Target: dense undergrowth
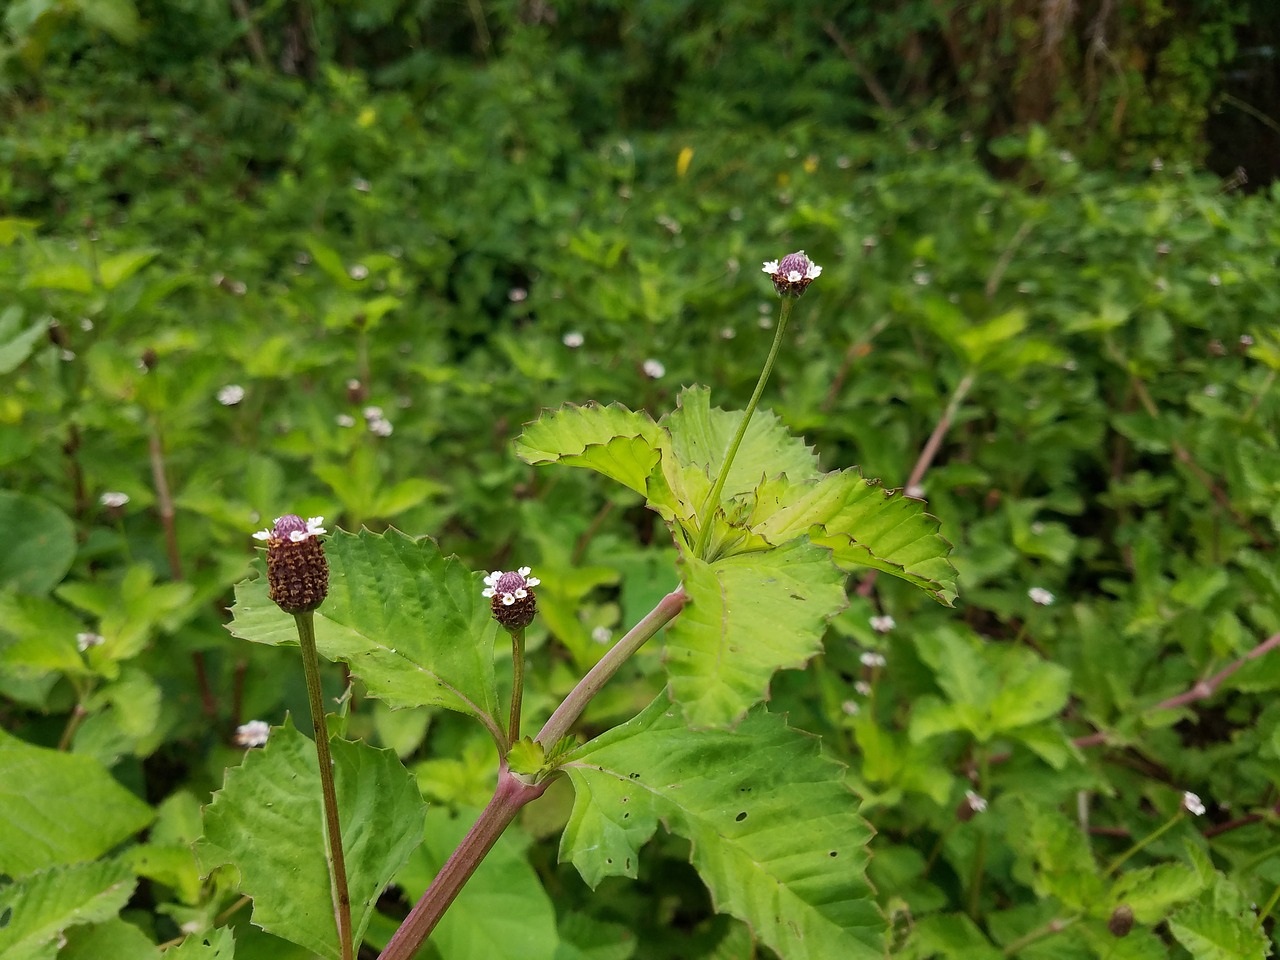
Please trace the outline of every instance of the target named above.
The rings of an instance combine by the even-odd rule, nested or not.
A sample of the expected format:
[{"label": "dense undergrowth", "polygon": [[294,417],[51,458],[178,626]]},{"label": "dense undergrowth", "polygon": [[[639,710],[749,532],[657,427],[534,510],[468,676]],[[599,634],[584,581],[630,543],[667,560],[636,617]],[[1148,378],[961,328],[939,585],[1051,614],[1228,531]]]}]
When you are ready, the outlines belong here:
[{"label": "dense undergrowth", "polygon": [[[671,539],[637,496],[572,472],[538,473],[512,456],[512,439],[543,410],[590,399],[663,413],[684,384],[710,384],[716,406],[745,404],[771,337],[775,298],[759,262],[802,246],[825,270],[798,313],[765,402],[817,450],[824,470],[853,467],[924,498],[952,543],[960,596],[953,610],[888,577],[856,576],[819,659],[775,679],[771,704],[843,762],[875,833],[870,868],[893,957],[1265,957],[1280,869],[1275,827],[1280,792],[1280,651],[1248,658],[1280,630],[1280,420],[1276,190],[1246,196],[1175,161],[1123,175],[1085,167],[1040,131],[983,144],[932,113],[863,133],[796,117],[784,124],[583,131],[539,32],[485,65],[442,60],[427,91],[390,88],[329,64],[312,83],[196,60],[184,76],[147,85],[82,62],[47,66],[38,93],[10,98],[0,142],[0,530],[0,720],[12,738],[82,756],[149,805],[120,813],[119,834],[40,857],[0,839],[0,872],[12,878],[98,856],[116,845],[140,884],[121,915],[154,943],[206,928],[235,898],[225,885],[203,884],[187,846],[200,833],[198,811],[243,753],[231,743],[237,724],[306,714],[301,675],[287,651],[242,643],[224,629],[233,584],[249,573],[251,533],[280,512],[325,516],[335,526],[429,534],[477,570],[530,563],[541,577],[525,711],[542,717],[617,636],[673,587]],[[541,938],[511,957],[748,957],[748,927],[713,911],[683,841],[660,834],[634,882],[610,878],[596,897],[555,853],[570,794],[554,786],[499,852],[504,873],[457,907],[478,922],[500,908]],[[395,749],[411,766],[443,837],[488,797],[493,756],[485,736],[445,712],[392,711],[355,688],[348,733]],[[586,716],[588,733],[634,716],[664,683],[656,643]],[[95,957],[101,935],[153,956],[105,916],[69,931],[64,957]],[[238,958],[306,955],[249,927],[245,910],[235,916]],[[505,955],[458,934],[434,947],[448,960]],[[994,153],[1018,170],[1004,180],[987,172]],[[1120,905],[1131,908],[1133,933],[1114,936]],[[1185,790],[1204,800],[1203,816],[1183,810]],[[78,632],[105,640],[77,651]]]}]

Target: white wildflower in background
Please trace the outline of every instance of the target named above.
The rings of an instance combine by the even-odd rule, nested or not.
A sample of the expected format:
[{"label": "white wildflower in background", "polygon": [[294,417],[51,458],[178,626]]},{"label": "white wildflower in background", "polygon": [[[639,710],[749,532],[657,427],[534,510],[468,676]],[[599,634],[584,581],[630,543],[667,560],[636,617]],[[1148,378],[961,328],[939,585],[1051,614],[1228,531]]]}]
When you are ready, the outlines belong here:
[{"label": "white wildflower in background", "polygon": [[1038,586],[1028,589],[1028,597],[1035,603],[1039,605],[1046,606],[1052,605],[1055,601],[1055,595],[1047,589]]},{"label": "white wildflower in background", "polygon": [[577,349],[583,346],[585,342],[585,337],[581,332],[575,331],[571,331],[564,334],[562,338],[562,343],[567,347],[571,349]]},{"label": "white wildflower in background", "polygon": [[78,650],[84,652],[93,647],[99,646],[105,642],[105,638],[100,634],[93,632],[81,632],[76,634],[76,642]]},{"label": "white wildflower in background", "polygon": [[886,659],[882,654],[872,651],[865,651],[860,656],[860,662],[865,666],[871,668],[879,668],[886,666]]},{"label": "white wildflower in background", "polygon": [[734,328],[730,326],[726,326],[721,329],[720,333],[720,337],[725,340],[733,340],[736,336],[736,332]]},{"label": "white wildflower in background", "polygon": [[356,422],[355,418],[347,414],[339,414],[335,417],[335,421],[339,427],[348,428],[353,427]]},{"label": "white wildflower in background", "polygon": [[1213,286],[1217,286],[1221,285],[1221,280],[1220,276],[1216,273],[1211,273],[1208,278],[1208,283]]},{"label": "white wildflower in background", "polygon": [[[293,542],[301,542],[316,536],[324,535],[327,531],[322,527],[324,517],[314,517],[306,519],[304,526],[300,518],[294,518],[295,522],[281,527],[280,538]],[[266,541],[275,536],[275,525],[279,525],[287,517],[277,518],[273,523],[273,528],[255,532],[252,537],[259,540]]]},{"label": "white wildflower in background", "polygon": [[1164,165],[1162,158],[1156,157],[1151,160],[1150,167],[1153,172],[1163,171]]},{"label": "white wildflower in background", "polygon": [[82,317],[79,321],[80,329],[86,332],[92,331],[94,328],[94,323],[92,319],[88,317]]},{"label": "white wildflower in background", "polygon": [[118,508],[122,507],[130,501],[130,497],[126,493],[118,491],[107,491],[100,495],[99,502],[102,506],[110,508]]},{"label": "white wildflower in background", "polygon": [[612,637],[612,632],[608,627],[602,626],[597,626],[592,630],[591,635],[592,640],[598,644],[605,644],[609,643]]},{"label": "white wildflower in background", "polygon": [[500,597],[502,605],[509,606],[528,596],[528,588],[540,585],[540,579],[530,576],[532,568],[525,566],[513,572],[493,571],[484,578],[485,588],[481,595],[486,598]]},{"label": "white wildflower in background", "polygon": [[1243,346],[1251,346],[1255,343],[1253,336],[1247,333],[1241,335],[1238,342]]},{"label": "white wildflower in background", "polygon": [[237,727],[234,737],[235,744],[247,748],[259,747],[267,743],[270,733],[270,725],[261,720],[252,720]]},{"label": "white wildflower in background", "polygon": [[369,269],[363,264],[356,263],[352,265],[348,270],[348,274],[350,278],[357,281],[361,281],[365,279],[369,276]]},{"label": "white wildflower in background", "polygon": [[383,407],[374,405],[363,407],[362,414],[366,420],[372,420],[382,418],[384,415]]},{"label": "white wildflower in background", "polygon": [[862,696],[870,696],[872,691],[871,685],[865,681],[860,680],[855,682],[854,686],[855,692]]},{"label": "white wildflower in background", "polygon": [[914,272],[912,279],[915,284],[919,286],[927,286],[931,281],[931,275],[927,272],[923,271]]},{"label": "white wildflower in background", "polygon": [[1194,816],[1201,816],[1206,812],[1206,808],[1200,798],[1194,793],[1188,791],[1183,794],[1182,807]]},{"label": "white wildflower in background", "polygon": [[887,633],[894,629],[896,625],[896,620],[890,615],[887,614],[883,615],[872,616],[869,621],[870,625],[875,632]]},{"label": "white wildflower in background", "polygon": [[657,359],[649,358],[643,362],[642,367],[644,374],[652,379],[660,379],[665,375],[666,371],[665,365]]},{"label": "white wildflower in background", "polygon": [[528,296],[528,292],[526,288],[520,287],[512,287],[508,293],[508,300],[514,303],[519,303],[525,301]]},{"label": "white wildflower in background", "polygon": [[230,384],[223,387],[217,391],[216,397],[219,403],[225,406],[232,406],[238,404],[244,399],[245,391],[243,387],[237,384]]},{"label": "white wildflower in background", "polygon": [[356,177],[353,182],[353,187],[356,191],[364,193],[370,192],[371,186],[370,182],[364,178]]},{"label": "white wildflower in background", "polygon": [[982,813],[986,811],[988,806],[987,800],[972,790],[968,790],[965,794],[965,799],[970,809],[975,813]]},{"label": "white wildflower in background", "polygon": [[923,499],[925,495],[925,488],[919,484],[912,484],[905,488],[904,493],[906,497],[914,499]]},{"label": "white wildflower in background", "polygon": [[842,712],[849,716],[855,716],[859,714],[860,710],[860,706],[855,700],[845,700],[841,706]]},{"label": "white wildflower in background", "polygon": [[378,436],[383,437],[387,437],[392,434],[394,429],[392,423],[384,417],[377,417],[368,420],[368,430]]}]

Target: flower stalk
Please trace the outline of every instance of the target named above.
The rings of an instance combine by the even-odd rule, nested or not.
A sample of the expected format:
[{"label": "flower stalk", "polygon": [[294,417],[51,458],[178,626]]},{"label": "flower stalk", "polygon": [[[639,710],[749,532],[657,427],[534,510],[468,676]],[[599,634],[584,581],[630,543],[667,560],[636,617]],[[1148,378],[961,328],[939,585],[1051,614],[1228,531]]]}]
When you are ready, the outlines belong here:
[{"label": "flower stalk", "polygon": [[525,629],[521,627],[510,632],[513,661],[513,685],[510,709],[508,736],[508,744],[514,744],[520,739],[520,727],[524,678],[524,661]]}]

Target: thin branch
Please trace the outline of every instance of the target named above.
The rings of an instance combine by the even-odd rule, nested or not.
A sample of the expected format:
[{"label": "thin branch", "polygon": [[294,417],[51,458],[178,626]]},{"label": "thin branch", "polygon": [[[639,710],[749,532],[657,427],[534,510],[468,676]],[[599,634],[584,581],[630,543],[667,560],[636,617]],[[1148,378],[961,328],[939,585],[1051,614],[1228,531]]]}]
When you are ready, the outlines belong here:
[{"label": "thin branch", "polygon": [[1017,250],[1025,240],[1035,226],[1034,221],[1024,221],[1003,251],[987,280],[984,290],[987,299],[992,299],[998,291],[1004,275],[1010,265]]},{"label": "thin branch", "polygon": [[853,70],[863,82],[878,105],[887,113],[897,113],[896,108],[883,87],[872,72],[866,68],[851,45],[833,21],[827,18],[822,25],[824,30],[849,62]]},{"label": "thin branch", "polygon": [[858,338],[850,342],[846,350],[840,367],[833,379],[830,387],[820,406],[820,410],[825,413],[830,411],[841,391],[854,362],[870,352],[869,345],[872,340],[889,325],[892,317],[889,313],[880,318]]},{"label": "thin branch", "polygon": [[246,0],[231,0],[232,9],[244,28],[246,42],[256,64],[262,69],[270,70],[271,66],[264,44]]}]

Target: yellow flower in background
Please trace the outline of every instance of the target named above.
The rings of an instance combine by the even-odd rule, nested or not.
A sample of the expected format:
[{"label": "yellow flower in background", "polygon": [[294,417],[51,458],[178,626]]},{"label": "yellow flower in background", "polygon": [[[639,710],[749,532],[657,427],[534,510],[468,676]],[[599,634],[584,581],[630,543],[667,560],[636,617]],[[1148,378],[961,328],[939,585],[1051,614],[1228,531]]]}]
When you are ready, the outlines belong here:
[{"label": "yellow flower in background", "polygon": [[677,159],[676,170],[678,178],[683,178],[687,172],[694,154],[693,147],[686,146],[681,149]]}]

